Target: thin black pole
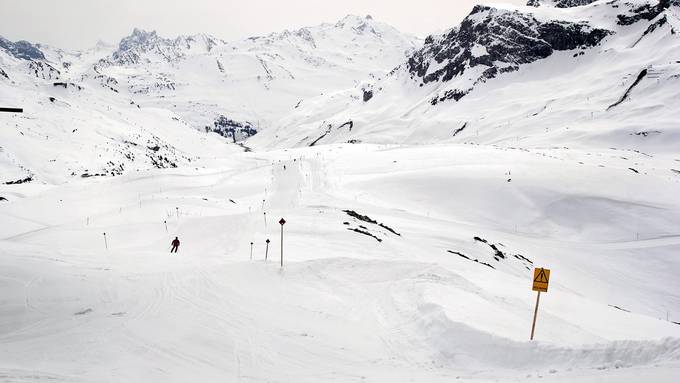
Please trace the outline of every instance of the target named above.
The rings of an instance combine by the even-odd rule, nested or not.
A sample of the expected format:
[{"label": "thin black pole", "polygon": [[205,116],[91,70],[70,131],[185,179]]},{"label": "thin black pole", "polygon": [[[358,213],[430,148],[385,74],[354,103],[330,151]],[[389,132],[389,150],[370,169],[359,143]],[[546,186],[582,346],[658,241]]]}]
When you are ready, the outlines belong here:
[{"label": "thin black pole", "polygon": [[268,238],[266,241],[266,247],[265,258],[265,262],[267,261],[268,257],[268,248],[270,241]]}]

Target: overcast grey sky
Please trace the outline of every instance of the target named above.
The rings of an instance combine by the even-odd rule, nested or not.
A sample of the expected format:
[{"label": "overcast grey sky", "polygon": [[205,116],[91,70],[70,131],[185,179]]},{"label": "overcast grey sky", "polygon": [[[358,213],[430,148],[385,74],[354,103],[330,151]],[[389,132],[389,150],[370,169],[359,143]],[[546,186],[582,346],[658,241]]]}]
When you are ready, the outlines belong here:
[{"label": "overcast grey sky", "polygon": [[[115,43],[131,32],[134,27],[158,31],[161,35],[172,37],[177,35],[204,32],[226,40],[233,40],[254,35],[336,21],[348,14],[366,15],[370,14],[376,19],[390,24],[405,32],[424,37],[430,33],[437,32],[455,25],[469,12],[474,4],[490,2],[478,0],[364,0],[190,0],[1,0],[0,23],[0,35],[12,40],[25,40],[45,43],[68,49],[81,49],[94,46],[98,40]],[[521,4],[527,0],[492,0],[498,2]]]}]

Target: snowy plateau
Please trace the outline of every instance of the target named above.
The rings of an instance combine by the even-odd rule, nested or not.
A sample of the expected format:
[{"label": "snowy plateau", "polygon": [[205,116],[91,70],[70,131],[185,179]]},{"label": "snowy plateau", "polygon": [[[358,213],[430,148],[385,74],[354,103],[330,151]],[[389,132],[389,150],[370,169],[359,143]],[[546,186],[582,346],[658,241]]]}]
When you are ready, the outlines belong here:
[{"label": "snowy plateau", "polygon": [[[23,113],[0,113],[0,382],[637,382],[680,382],[680,3],[676,0],[531,0],[524,6],[497,4],[477,5],[461,23],[424,39],[405,34],[371,16],[348,16],[336,22],[227,42],[208,34],[168,37],[138,28],[115,45],[101,43],[89,50],[72,51],[33,42],[0,39],[0,107],[23,108]],[[549,291],[541,294],[534,340],[529,340],[536,299],[531,287],[535,266],[551,269]],[[181,241],[178,254],[168,252],[175,236]]]}]

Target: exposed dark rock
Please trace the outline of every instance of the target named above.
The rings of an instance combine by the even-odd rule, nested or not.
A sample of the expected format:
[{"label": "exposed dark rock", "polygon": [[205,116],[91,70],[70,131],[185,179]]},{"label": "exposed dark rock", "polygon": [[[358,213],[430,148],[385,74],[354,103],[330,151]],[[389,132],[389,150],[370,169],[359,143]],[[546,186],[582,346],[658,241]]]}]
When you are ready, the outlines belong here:
[{"label": "exposed dark rock", "polygon": [[58,87],[62,87],[65,89],[66,89],[70,86],[75,88],[79,90],[83,90],[82,86],[73,83],[61,82],[55,82],[54,81],[53,86]]},{"label": "exposed dark rock", "polygon": [[332,129],[332,125],[330,124],[328,124],[326,131],[320,136],[312,142],[309,145],[309,147],[315,146],[318,142],[330,133]]},{"label": "exposed dark rock", "polygon": [[340,129],[346,126],[348,126],[349,131],[351,132],[353,127],[353,121],[351,120],[340,125],[337,129]]},{"label": "exposed dark rock", "polygon": [[666,9],[670,7],[671,4],[671,0],[660,0],[656,5],[646,4],[632,10],[629,13],[617,15],[617,23],[620,25],[631,25],[642,20],[647,20],[649,21],[654,19]]},{"label": "exposed dark rock", "polygon": [[378,222],[365,215],[362,215],[352,210],[343,210],[343,212],[344,212],[350,216],[360,221],[372,224],[377,225],[382,228],[387,230],[392,233],[398,236],[401,236],[401,234],[397,232],[393,229],[386,225]]},{"label": "exposed dark rock", "polygon": [[30,74],[31,72],[37,78],[48,80],[57,79],[60,77],[61,73],[58,69],[55,68],[51,65],[45,62],[39,61],[30,61],[28,66]]},{"label": "exposed dark rock", "polygon": [[442,96],[433,98],[430,102],[432,105],[436,105],[437,103],[451,99],[458,101],[470,92],[473,88],[470,88],[464,91],[456,89],[454,90],[447,90]]},{"label": "exposed dark rock", "polygon": [[495,252],[494,257],[497,260],[495,261],[499,261],[499,259],[504,259],[506,258],[504,253],[500,250],[498,248],[495,244],[489,244],[489,245],[494,252]]},{"label": "exposed dark rock", "polygon": [[[595,46],[612,32],[591,27],[586,23],[573,23],[560,21],[540,22],[530,14],[477,5],[458,27],[451,30],[446,34],[438,37],[430,36],[425,40],[425,45],[408,59],[407,68],[413,78],[417,77],[425,84],[435,81],[446,82],[472,68],[482,67],[481,74],[475,74],[472,86],[507,72],[517,70],[519,65],[533,62],[548,57],[554,52]],[[432,100],[432,104],[449,99],[459,100],[473,89],[467,88],[450,90]]]},{"label": "exposed dark rock", "polygon": [[22,179],[11,181],[5,182],[6,185],[21,184],[30,182],[34,179],[30,176],[27,177]]},{"label": "exposed dark rock", "polygon": [[350,216],[364,222],[375,224],[378,222],[365,215],[362,215],[354,211],[350,210],[343,210],[343,212],[344,212]]},{"label": "exposed dark rock", "polygon": [[618,310],[626,312],[630,312],[631,311],[620,307],[616,305],[607,305]]},{"label": "exposed dark rock", "polygon": [[19,59],[28,60],[44,60],[45,57],[42,51],[36,46],[26,41],[22,41],[12,42],[0,36],[0,49],[4,50],[9,54]]},{"label": "exposed dark rock", "polygon": [[74,315],[78,316],[80,315],[84,315],[92,312],[94,311],[90,308],[87,308],[87,309],[74,313]]},{"label": "exposed dark rock", "polygon": [[382,242],[382,239],[364,230],[363,230],[356,228],[348,228],[348,230],[356,232],[362,234],[366,235],[375,239],[379,242]]},{"label": "exposed dark rock", "polygon": [[633,83],[626,91],[621,97],[618,101],[610,105],[607,109],[608,110],[612,109],[612,108],[617,106],[623,102],[628,98],[630,93],[640,82],[644,77],[646,77],[648,72],[646,68],[645,67],[638,75],[636,79]]},{"label": "exposed dark rock", "polygon": [[391,228],[383,224],[384,223],[380,223],[377,225],[385,229],[398,236],[400,236],[402,235]]},{"label": "exposed dark rock", "polygon": [[646,36],[650,34],[656,30],[657,29],[663,26],[668,24],[668,21],[666,16],[664,14],[664,16],[655,22],[649,25],[648,27],[638,40],[631,46],[634,47]]},{"label": "exposed dark rock", "polygon": [[258,133],[257,130],[248,122],[243,123],[227,118],[226,116],[220,115],[213,123],[214,127],[206,127],[206,131],[211,131],[219,134],[224,137],[231,138],[234,143],[241,141]]},{"label": "exposed dark rock", "polygon": [[462,127],[459,128],[454,131],[453,135],[454,137],[461,132],[466,128],[468,123],[466,122],[465,122]]},{"label": "exposed dark rock", "polygon": [[[500,243],[493,244],[486,240],[475,235],[474,240],[485,244],[489,246],[494,252],[493,256],[495,261],[499,262],[502,260],[507,259],[508,254],[500,250],[499,246],[504,247],[504,245]],[[529,265],[534,263],[529,259],[520,254],[511,254],[514,258],[520,261],[525,268],[529,269]]]},{"label": "exposed dark rock", "polygon": [[639,132],[631,133],[633,135],[646,137],[650,135],[660,134],[663,132],[656,130],[652,130],[654,131],[643,131]]},{"label": "exposed dark rock", "polygon": [[469,257],[459,252],[448,250],[446,251],[449,252],[449,253],[457,255],[465,259],[484,265],[489,267],[493,269],[495,269],[493,266],[485,262],[481,261],[477,259],[472,259]]},{"label": "exposed dark rock", "polygon": [[370,100],[373,96],[373,91],[371,90],[364,90],[363,93],[363,101],[366,102]]},{"label": "exposed dark rock", "polygon": [[106,176],[108,174],[101,173],[97,173],[91,174],[86,172],[86,173],[81,174],[81,178],[98,177]]},{"label": "exposed dark rock", "polygon": [[549,4],[553,5],[557,8],[569,8],[588,5],[598,0],[530,0],[527,2],[527,6],[538,7],[545,4]]},{"label": "exposed dark rock", "polygon": [[516,259],[524,261],[530,264],[534,264],[532,263],[534,262],[520,254],[515,254],[513,255]]}]

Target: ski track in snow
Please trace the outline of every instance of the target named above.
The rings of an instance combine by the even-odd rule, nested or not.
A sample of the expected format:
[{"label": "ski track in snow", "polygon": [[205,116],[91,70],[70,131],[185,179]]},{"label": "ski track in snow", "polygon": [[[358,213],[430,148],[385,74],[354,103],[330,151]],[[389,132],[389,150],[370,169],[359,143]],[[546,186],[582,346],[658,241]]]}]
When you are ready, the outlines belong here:
[{"label": "ski track in snow", "polygon": [[[31,185],[23,186],[25,197],[0,208],[0,217],[45,221],[45,228],[9,232],[0,242],[2,296],[0,375],[11,381],[203,381],[449,381],[456,378],[475,381],[512,380],[592,381],[599,377],[624,381],[638,375],[671,382],[680,364],[680,327],[662,319],[664,308],[676,315],[680,303],[675,276],[678,265],[669,255],[680,247],[678,233],[656,232],[664,225],[650,227],[642,240],[621,239],[627,227],[611,228],[601,217],[573,216],[574,222],[553,222],[549,215],[536,215],[519,231],[508,221],[488,220],[486,210],[505,206],[503,215],[515,216],[513,204],[526,204],[539,212],[571,194],[584,195],[590,187],[594,202],[603,197],[624,201],[615,214],[629,214],[629,206],[648,206],[672,212],[668,217],[677,219],[676,180],[648,173],[648,182],[669,189],[602,190],[596,181],[625,184],[631,175],[616,168],[605,170],[564,164],[542,156],[484,147],[447,146],[423,148],[356,145],[231,155],[231,164],[193,176],[182,168],[99,180],[85,179],[32,192]],[[491,249],[471,239],[477,235],[499,245],[508,255],[518,253],[554,271],[550,289],[540,303],[537,342],[527,342],[533,303],[529,272],[512,257],[495,262]],[[279,217],[286,217],[285,268],[279,271]],[[349,208],[397,230],[402,236],[344,214]],[[381,243],[345,229],[345,220],[383,238]],[[446,252],[455,250],[495,265],[494,271]],[[182,242],[178,256],[167,253],[166,245],[177,234]],[[582,221],[601,235],[596,238],[572,225]],[[473,197],[488,188],[501,203]],[[670,278],[662,289],[649,284],[648,278]],[[263,262],[264,238],[271,238],[268,263]],[[503,162],[513,169],[513,183],[506,183]],[[249,241],[255,241],[254,260],[249,262]],[[101,232],[107,232],[110,249],[105,251]],[[591,186],[584,186],[582,177],[593,177]],[[550,172],[560,166],[560,178]],[[491,153],[501,157],[487,162]],[[632,312],[614,309],[615,304]]]}]

